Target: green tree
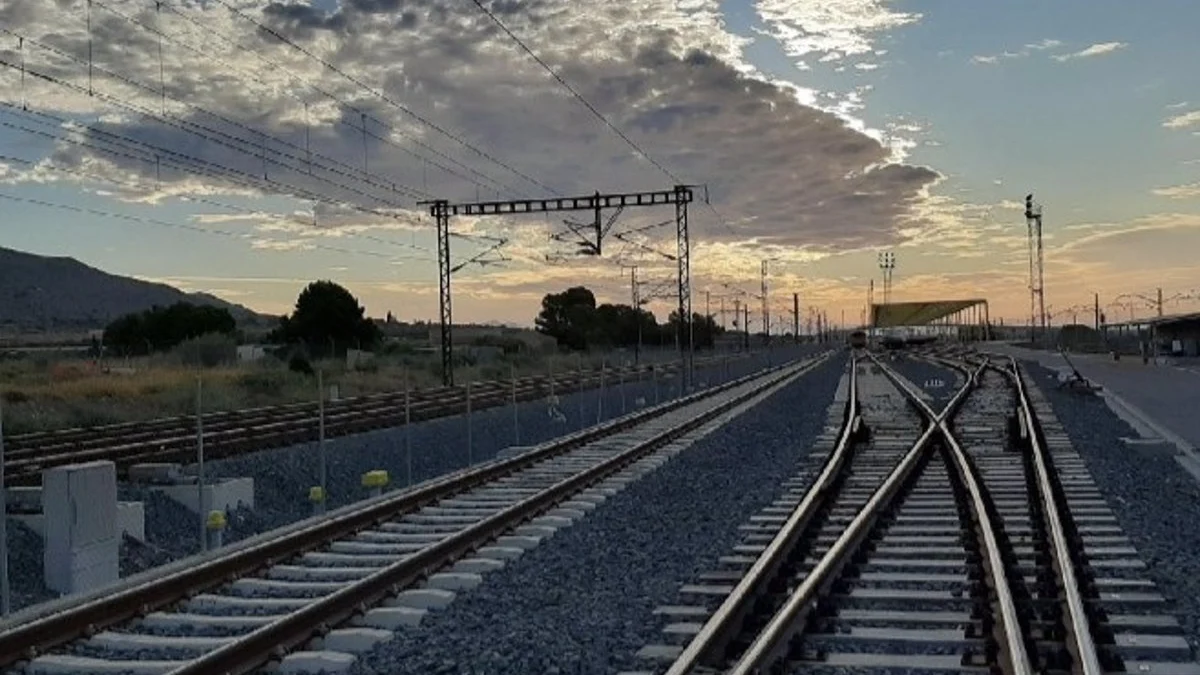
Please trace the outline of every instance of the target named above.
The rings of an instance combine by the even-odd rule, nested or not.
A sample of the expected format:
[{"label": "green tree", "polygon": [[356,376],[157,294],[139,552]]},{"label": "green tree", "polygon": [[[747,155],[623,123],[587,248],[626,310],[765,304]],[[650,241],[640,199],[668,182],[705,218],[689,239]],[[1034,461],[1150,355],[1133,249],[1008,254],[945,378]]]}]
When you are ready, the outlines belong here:
[{"label": "green tree", "polygon": [[560,346],[578,350],[586,349],[596,323],[596,302],[594,294],[586,287],[572,287],[561,293],[547,295],[543,298],[541,311],[534,321],[538,331],[554,338]]},{"label": "green tree", "polygon": [[281,319],[280,327],[271,335],[272,341],[292,343],[299,342],[305,344],[312,353],[334,354],[352,347],[370,350],[382,340],[382,332],[374,322],[365,316],[365,310],[348,290],[332,281],[322,280],[310,283],[299,295],[292,314]]},{"label": "green tree", "polygon": [[107,326],[104,333],[104,344],[124,354],[143,354],[155,351],[164,351],[188,340],[212,333],[231,335],[236,331],[236,322],[227,309],[184,302],[180,302],[166,307],[155,306],[148,310],[119,317]]},{"label": "green tree", "polygon": [[[713,317],[706,317],[698,313],[693,313],[692,324],[692,341],[695,349],[705,349],[713,347],[717,335],[724,332],[724,329],[717,325]],[[674,311],[670,314],[667,324],[662,327],[664,340],[675,341],[679,327],[679,311]]]}]

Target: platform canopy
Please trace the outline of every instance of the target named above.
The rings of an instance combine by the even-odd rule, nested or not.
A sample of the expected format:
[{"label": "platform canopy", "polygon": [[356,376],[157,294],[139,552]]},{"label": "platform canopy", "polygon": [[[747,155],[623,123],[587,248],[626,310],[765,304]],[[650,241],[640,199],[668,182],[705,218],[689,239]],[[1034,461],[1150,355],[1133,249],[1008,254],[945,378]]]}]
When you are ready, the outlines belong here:
[{"label": "platform canopy", "polygon": [[875,327],[893,327],[926,325],[972,307],[987,304],[986,299],[966,299],[964,300],[943,300],[906,302],[872,305],[871,322]]}]

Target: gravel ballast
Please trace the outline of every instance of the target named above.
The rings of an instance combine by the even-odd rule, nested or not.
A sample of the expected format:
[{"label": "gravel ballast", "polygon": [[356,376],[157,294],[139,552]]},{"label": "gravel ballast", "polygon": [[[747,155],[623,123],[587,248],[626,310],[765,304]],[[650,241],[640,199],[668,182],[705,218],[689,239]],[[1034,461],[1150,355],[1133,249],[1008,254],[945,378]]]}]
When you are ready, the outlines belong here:
[{"label": "gravel ballast", "polygon": [[886,362],[896,371],[932,397],[939,406],[943,405],[951,399],[964,378],[957,372],[952,369],[934,365],[928,362],[905,355],[899,355],[895,360]]},{"label": "gravel ballast", "polygon": [[503,568],[485,576],[483,585],[458,597],[449,607],[426,618],[421,628],[405,630],[358,661],[353,673],[475,673],[491,675],[541,673],[609,673],[636,666],[635,651],[656,638],[663,622],[652,610],[675,599],[680,585],[711,566],[740,540],[739,525],[773,500],[823,427],[827,409],[844,368],[845,358],[838,356],[704,438],[655,471],[628,486],[586,516]]},{"label": "gravel ballast", "polygon": [[1043,391],[1122,527],[1148,566],[1148,573],[1164,596],[1170,600],[1193,648],[1200,647],[1200,527],[1200,484],[1175,461],[1173,445],[1128,445],[1121,438],[1137,438],[1137,432],[1114,413],[1100,396],[1077,393],[1058,389],[1057,372],[1028,361],[1022,363],[1032,381]]}]

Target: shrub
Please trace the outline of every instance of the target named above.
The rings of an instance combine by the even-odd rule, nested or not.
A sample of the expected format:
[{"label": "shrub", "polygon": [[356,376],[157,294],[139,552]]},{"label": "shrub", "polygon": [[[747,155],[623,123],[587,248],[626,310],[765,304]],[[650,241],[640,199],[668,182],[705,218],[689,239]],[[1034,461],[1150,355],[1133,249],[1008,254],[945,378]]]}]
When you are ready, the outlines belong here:
[{"label": "shrub", "polygon": [[264,396],[278,394],[286,383],[283,372],[266,369],[243,372],[238,378],[237,383],[240,388],[253,395],[260,395]]},{"label": "shrub", "polygon": [[174,348],[173,353],[183,365],[193,367],[199,366],[209,368],[236,361],[237,355],[237,347],[235,339],[231,336],[218,333],[209,333],[185,341]]},{"label": "shrub", "polygon": [[311,363],[307,357],[299,354],[291,355],[288,361],[288,370],[307,375],[314,375],[315,373]]}]

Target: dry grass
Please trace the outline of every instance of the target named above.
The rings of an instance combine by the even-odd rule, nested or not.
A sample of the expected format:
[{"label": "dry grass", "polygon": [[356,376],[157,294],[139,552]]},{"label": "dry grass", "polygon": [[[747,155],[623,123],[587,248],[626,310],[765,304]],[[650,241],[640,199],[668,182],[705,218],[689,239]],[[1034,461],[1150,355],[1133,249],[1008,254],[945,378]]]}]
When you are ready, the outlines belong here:
[{"label": "dry grass", "polygon": [[[0,396],[3,400],[4,432],[9,435],[44,430],[70,428],[191,414],[195,413],[197,378],[202,378],[204,411],[226,410],[316,400],[316,378],[288,371],[283,364],[269,359],[266,363],[203,369],[182,367],[169,356],[95,363],[80,357],[39,357],[0,361]],[[406,377],[415,389],[440,385],[440,368],[435,356],[410,357],[407,365],[397,357],[379,357],[368,370],[347,370],[343,361],[317,362],[327,385],[337,385],[342,397],[403,390]],[[527,358],[481,366],[456,368],[456,382],[509,378],[510,371],[519,376],[573,371],[582,363],[578,357],[557,355],[549,358]],[[584,366],[598,365],[603,357],[595,356],[582,361]]]}]

